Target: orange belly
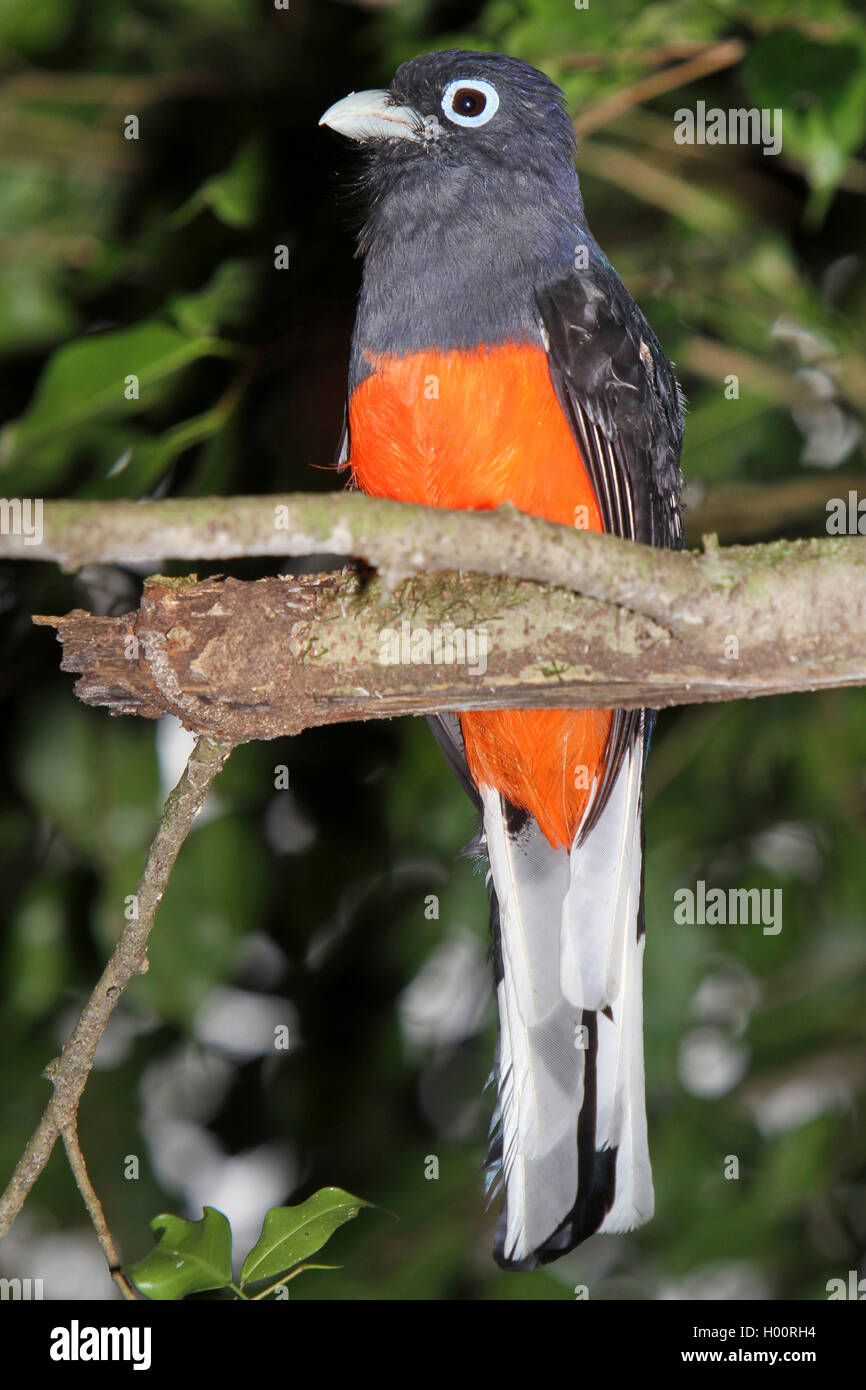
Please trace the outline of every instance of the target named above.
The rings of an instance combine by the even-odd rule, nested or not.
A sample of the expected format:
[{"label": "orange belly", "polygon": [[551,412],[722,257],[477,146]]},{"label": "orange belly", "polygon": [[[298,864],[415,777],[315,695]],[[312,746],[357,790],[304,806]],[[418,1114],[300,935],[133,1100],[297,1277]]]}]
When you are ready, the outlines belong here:
[{"label": "orange belly", "polygon": [[[601,516],[578,449],[552,385],[545,352],[523,344],[368,359],[373,371],[353,392],[349,405],[352,478],[368,494],[428,505],[465,509],[491,509],[507,501],[525,512],[564,524],[602,531]],[[610,711],[507,710],[470,712],[461,716],[468,766],[476,784],[495,787],[515,805],[530,811],[553,845],[570,845],[583,815],[594,778],[598,774],[612,718]]]}]

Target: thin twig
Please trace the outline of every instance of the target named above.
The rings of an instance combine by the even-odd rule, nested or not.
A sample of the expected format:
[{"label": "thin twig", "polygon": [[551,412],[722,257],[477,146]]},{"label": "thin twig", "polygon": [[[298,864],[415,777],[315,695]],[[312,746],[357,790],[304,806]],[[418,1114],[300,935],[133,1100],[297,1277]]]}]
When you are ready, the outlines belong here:
[{"label": "thin twig", "polygon": [[101,1202],[91,1182],[78,1137],[76,1115],[72,1124],[63,1128],[62,1137],[68,1161],[96,1232],[97,1238],[105,1256],[111,1277],[127,1301],[138,1301],[141,1297],[122,1273],[120,1258],[106,1220]]},{"label": "thin twig", "polygon": [[231,747],[202,736],[195,745],[181,779],[166,800],[161,818],[136,893],[137,916],[127,919],[110,958],[60,1055],[43,1072],[54,1088],[52,1096],[0,1200],[0,1241],[4,1238],[51,1155],[58,1135],[62,1134],[70,1163],[116,1283],[119,1260],[100,1205],[89,1179],[77,1139],[77,1114],[97,1048],[110,1018],[131,978],[148,970],[147,943],[172,867],[214,780],[229,755]]},{"label": "thin twig", "polygon": [[579,136],[584,136],[616,119],[626,111],[639,104],[740,62],[746,53],[746,46],[739,40],[731,40],[719,44],[684,62],[678,63],[650,75],[622,89],[610,98],[587,109],[575,120],[575,128]]},{"label": "thin twig", "polygon": [[286,1274],[282,1275],[259,1293],[251,1296],[251,1301],[259,1301],[264,1300],[267,1296],[288,1283],[309,1268],[316,1268],[303,1261]]},{"label": "thin twig", "polygon": [[606,68],[618,68],[629,65],[652,66],[693,57],[697,54],[702,54],[717,46],[717,40],[682,39],[638,48],[619,48],[615,51],[590,51],[568,54],[564,57],[553,55],[547,60],[549,64],[571,70]]}]

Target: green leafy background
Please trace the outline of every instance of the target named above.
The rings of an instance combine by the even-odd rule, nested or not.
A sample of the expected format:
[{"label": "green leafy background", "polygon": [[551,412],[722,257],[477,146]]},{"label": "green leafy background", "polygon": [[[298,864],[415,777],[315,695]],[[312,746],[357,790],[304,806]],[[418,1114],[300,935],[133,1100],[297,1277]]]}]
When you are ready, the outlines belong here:
[{"label": "green leafy background", "polygon": [[[866,1244],[866,704],[854,690],[684,710],[662,716],[649,765],[647,818],[646,1084],[658,1205],[654,1222],[628,1237],[599,1239],[531,1276],[496,1270],[481,1182],[493,1047],[483,883],[457,854],[473,832],[473,813],[420,721],[329,729],[236,752],[183,852],[161,911],[148,976],[135,983],[105,1041],[82,1108],[82,1145],[126,1261],[145,1257],[156,1211],[197,1222],[204,1206],[228,1213],[240,1254],[255,1243],[266,1210],[337,1184],[399,1217],[353,1222],[329,1241],[327,1256],[344,1267],[292,1285],[292,1299],[568,1299],[584,1284],[594,1299],[712,1297],[825,1298],[827,1281],[860,1266]],[[0,11],[0,493],[107,498],[332,488],[358,267],[352,256],[355,213],[338,180],[352,166],[317,117],[344,92],[385,82],[399,60],[449,44],[503,50],[535,61],[563,85],[583,128],[580,163],[589,223],[676,362],[690,401],[685,457],[694,542],[702,502],[720,496],[722,541],[824,533],[824,500],[863,486],[866,19],[855,0],[635,0],[358,3],[294,0],[286,11],[250,0],[6,0]],[[118,614],[136,605],[141,574],[100,566],[71,579],[42,564],[0,567],[2,951],[0,1174],[10,1173],[47,1096],[40,1070],[57,1049],[117,932],[176,762],[166,731],[78,706],[49,631],[32,629],[28,615],[85,607]],[[45,1279],[46,1297],[115,1297],[62,1156],[55,1155],[0,1256],[0,1273]],[[782,889],[783,931],[675,924],[673,893],[703,878],[709,885]],[[676,144],[673,114],[696,104],[782,108],[784,150]],[[646,94],[644,78],[720,43],[739,45],[725,64]],[[287,247],[289,269],[274,269],[275,247]],[[289,791],[274,788],[280,764],[289,768]],[[604,105],[627,90],[633,99],[618,112]],[[251,562],[232,571],[251,578],[268,570]]]}]

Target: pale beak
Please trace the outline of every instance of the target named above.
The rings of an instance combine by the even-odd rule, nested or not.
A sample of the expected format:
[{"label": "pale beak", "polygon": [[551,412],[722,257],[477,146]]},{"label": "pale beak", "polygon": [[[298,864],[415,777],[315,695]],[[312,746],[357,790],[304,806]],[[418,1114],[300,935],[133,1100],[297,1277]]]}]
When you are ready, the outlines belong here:
[{"label": "pale beak", "polygon": [[326,125],[343,135],[361,142],[377,139],[401,139],[418,140],[422,138],[424,127],[423,117],[413,108],[394,104],[387,91],[374,89],[353,93],[331,106],[320,119],[319,125]]}]

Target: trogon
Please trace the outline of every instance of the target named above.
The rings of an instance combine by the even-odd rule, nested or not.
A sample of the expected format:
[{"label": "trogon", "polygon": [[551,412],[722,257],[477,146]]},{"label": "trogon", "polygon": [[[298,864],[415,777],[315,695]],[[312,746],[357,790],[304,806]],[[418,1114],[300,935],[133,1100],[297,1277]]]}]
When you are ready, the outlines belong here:
[{"label": "trogon", "polygon": [[[683,403],[670,361],[587,227],[575,164],[576,142],[564,95],[547,77],[523,61],[486,52],[448,51],[421,55],[399,68],[389,89],[354,93],[329,108],[320,122],[359,144],[366,215],[358,246],[365,262],[351,352],[344,460],[354,485],[371,495],[448,508],[490,509],[507,502],[529,514],[658,546],[681,546],[680,473]],[[489,1189],[503,1197],[493,1251],[500,1266],[526,1270],[555,1259],[595,1232],[624,1232],[650,1219],[654,1202],[645,1110],[642,1024],[643,898],[643,782],[652,711],[501,710],[442,715],[432,721],[438,741],[480,810],[492,897],[493,953],[499,1021],[496,1067],[497,1097],[487,1169]]]}]

